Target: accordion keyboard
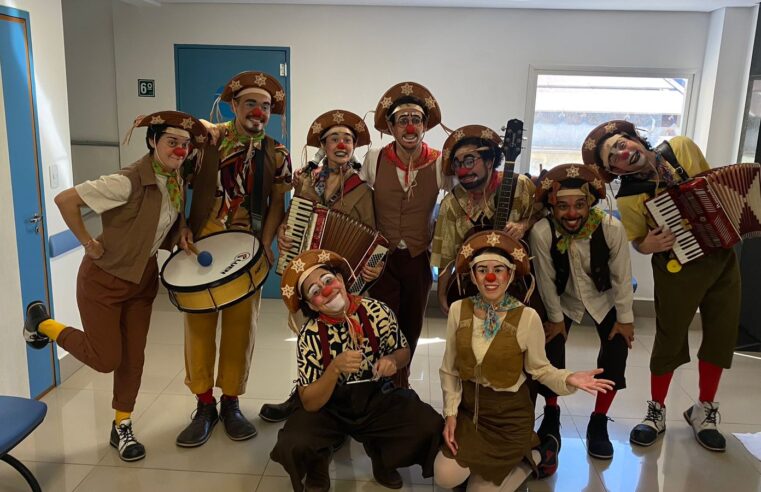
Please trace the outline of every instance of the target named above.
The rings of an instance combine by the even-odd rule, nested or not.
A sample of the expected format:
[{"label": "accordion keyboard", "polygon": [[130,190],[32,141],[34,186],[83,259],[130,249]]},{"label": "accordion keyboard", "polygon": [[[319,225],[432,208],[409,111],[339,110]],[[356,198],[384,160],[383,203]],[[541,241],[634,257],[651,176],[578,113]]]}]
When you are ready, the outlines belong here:
[{"label": "accordion keyboard", "polygon": [[704,252],[701,248],[697,238],[692,232],[690,227],[682,217],[678,207],[671,194],[667,193],[662,193],[646,203],[646,205],[655,222],[660,226],[664,226],[671,230],[676,236],[676,242],[673,247],[674,253],[680,263],[684,264],[697,258],[703,256]]},{"label": "accordion keyboard", "polygon": [[288,228],[286,234],[292,241],[292,247],[287,251],[281,251],[276,272],[281,275],[287,266],[302,250],[302,244],[305,238],[311,238],[309,231],[311,224],[312,214],[314,205],[311,201],[298,197],[294,197],[291,202],[286,223]]}]

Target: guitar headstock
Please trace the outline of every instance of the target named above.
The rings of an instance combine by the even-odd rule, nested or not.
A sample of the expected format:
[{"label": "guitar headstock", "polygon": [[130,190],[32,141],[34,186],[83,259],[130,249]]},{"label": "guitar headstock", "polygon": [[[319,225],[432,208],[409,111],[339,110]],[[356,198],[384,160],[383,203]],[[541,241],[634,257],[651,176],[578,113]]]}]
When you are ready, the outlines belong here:
[{"label": "guitar headstock", "polygon": [[523,122],[518,119],[510,119],[504,128],[505,132],[502,149],[506,162],[514,162],[520,154],[522,149],[523,135]]}]

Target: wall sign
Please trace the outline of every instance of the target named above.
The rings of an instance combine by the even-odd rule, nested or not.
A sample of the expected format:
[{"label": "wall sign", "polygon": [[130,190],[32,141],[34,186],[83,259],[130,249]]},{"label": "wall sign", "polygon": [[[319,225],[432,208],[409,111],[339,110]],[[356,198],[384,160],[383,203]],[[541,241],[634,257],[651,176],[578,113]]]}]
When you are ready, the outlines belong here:
[{"label": "wall sign", "polygon": [[152,79],[138,79],[138,97],[155,97],[155,81]]}]

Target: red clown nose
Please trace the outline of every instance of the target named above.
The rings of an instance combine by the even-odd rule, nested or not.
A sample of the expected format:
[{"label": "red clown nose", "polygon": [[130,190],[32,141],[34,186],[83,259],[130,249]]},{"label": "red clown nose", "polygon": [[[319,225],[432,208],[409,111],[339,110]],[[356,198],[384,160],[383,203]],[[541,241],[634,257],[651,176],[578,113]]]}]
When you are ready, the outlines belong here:
[{"label": "red clown nose", "polygon": [[321,291],[321,295],[324,297],[326,297],[332,294],[333,290],[333,287],[329,285],[327,285],[323,287]]},{"label": "red clown nose", "polygon": [[342,142],[339,142],[336,147],[337,150],[344,150],[346,149],[346,145]]},{"label": "red clown nose", "polygon": [[263,116],[263,114],[262,110],[258,107],[257,107],[250,111],[249,116],[259,119]]},{"label": "red clown nose", "polygon": [[618,154],[619,158],[620,159],[624,159],[628,160],[630,156],[630,152],[628,151],[623,151]]},{"label": "red clown nose", "polygon": [[186,149],[178,147],[175,147],[172,152],[175,156],[180,157],[185,157],[187,154],[188,153]]},{"label": "red clown nose", "polygon": [[461,167],[456,170],[456,171],[458,178],[460,178],[464,177],[470,173],[470,169],[464,168],[465,167]]},{"label": "red clown nose", "polygon": [[495,273],[491,272],[490,272],[486,274],[485,279],[485,280],[489,282],[493,282],[496,281],[497,277]]},{"label": "red clown nose", "polygon": [[414,134],[416,133],[415,128],[415,126],[411,124],[408,124],[405,129],[406,133],[409,134]]}]

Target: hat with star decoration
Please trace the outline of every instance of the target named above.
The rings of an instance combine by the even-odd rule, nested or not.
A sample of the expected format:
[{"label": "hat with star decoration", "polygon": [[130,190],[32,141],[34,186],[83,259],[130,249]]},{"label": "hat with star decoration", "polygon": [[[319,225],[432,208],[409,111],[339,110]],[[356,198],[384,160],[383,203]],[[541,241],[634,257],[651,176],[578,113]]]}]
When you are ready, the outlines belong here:
[{"label": "hat with star decoration", "polygon": [[408,81],[396,84],[386,91],[380,100],[375,110],[374,123],[374,127],[382,133],[389,134],[387,119],[389,116],[388,112],[401,99],[405,97],[417,99],[426,117],[426,130],[430,130],[441,122],[441,112],[438,103],[429,90],[423,86],[417,83]]},{"label": "hat with star decoration", "polygon": [[[204,125],[197,119],[191,115],[183,112],[175,111],[161,111],[150,114],[146,116],[142,115],[137,117],[134,121],[132,128],[156,126],[163,125],[183,131],[187,133],[187,137],[191,138],[192,144],[198,147],[203,146],[207,139],[208,133]],[[178,136],[184,136],[184,135],[178,132]]]},{"label": "hat with star decoration", "polygon": [[617,176],[609,172],[603,162],[599,154],[600,148],[605,141],[614,135],[621,134],[625,134],[640,141],[644,140],[640,137],[635,127],[632,123],[625,120],[612,120],[601,124],[594,128],[588,135],[584,142],[582,149],[582,159],[585,165],[596,166],[598,169],[602,178],[607,182],[613,181]]},{"label": "hat with star decoration", "polygon": [[290,261],[282,275],[281,284],[281,297],[287,308],[292,314],[300,310],[301,290],[301,284],[308,275],[320,266],[330,267],[342,275],[345,284],[350,285],[355,279],[351,269],[346,259],[332,251],[321,249],[306,250]]},{"label": "hat with star decoration", "polygon": [[266,91],[271,97],[271,114],[283,115],[285,111],[286,103],[285,91],[277,79],[270,75],[262,72],[250,71],[245,71],[236,75],[226,84],[220,97],[221,101],[229,103],[234,99],[246,93],[255,92],[257,89]]},{"label": "hat with star decoration", "polygon": [[535,194],[535,202],[540,203],[554,205],[557,201],[558,192],[562,190],[580,190],[591,199],[590,206],[595,205],[597,201],[606,197],[605,181],[601,176],[597,167],[578,164],[562,164],[554,167],[539,177],[539,181]]},{"label": "hat with star decoration", "polygon": [[343,126],[348,128],[353,132],[355,139],[355,148],[370,144],[370,137],[368,129],[362,118],[356,114],[349,111],[339,109],[335,109],[318,116],[310,126],[306,142],[308,146],[321,147],[321,138],[332,128],[338,126]]},{"label": "hat with star decoration", "polygon": [[476,253],[487,248],[495,248],[500,250],[507,254],[515,266],[515,277],[521,277],[530,273],[530,267],[528,251],[522,243],[514,239],[505,232],[497,230],[481,231],[473,235],[468,238],[460,249],[455,262],[455,269],[458,274],[467,274],[470,270],[470,263],[475,257]]},{"label": "hat with star decoration", "polygon": [[459,142],[466,138],[478,138],[495,145],[499,149],[502,145],[502,140],[498,134],[493,130],[485,126],[475,124],[461,127],[451,133],[445,141],[442,151],[442,165],[444,174],[450,176],[455,175],[452,163],[453,157],[453,150]]}]

